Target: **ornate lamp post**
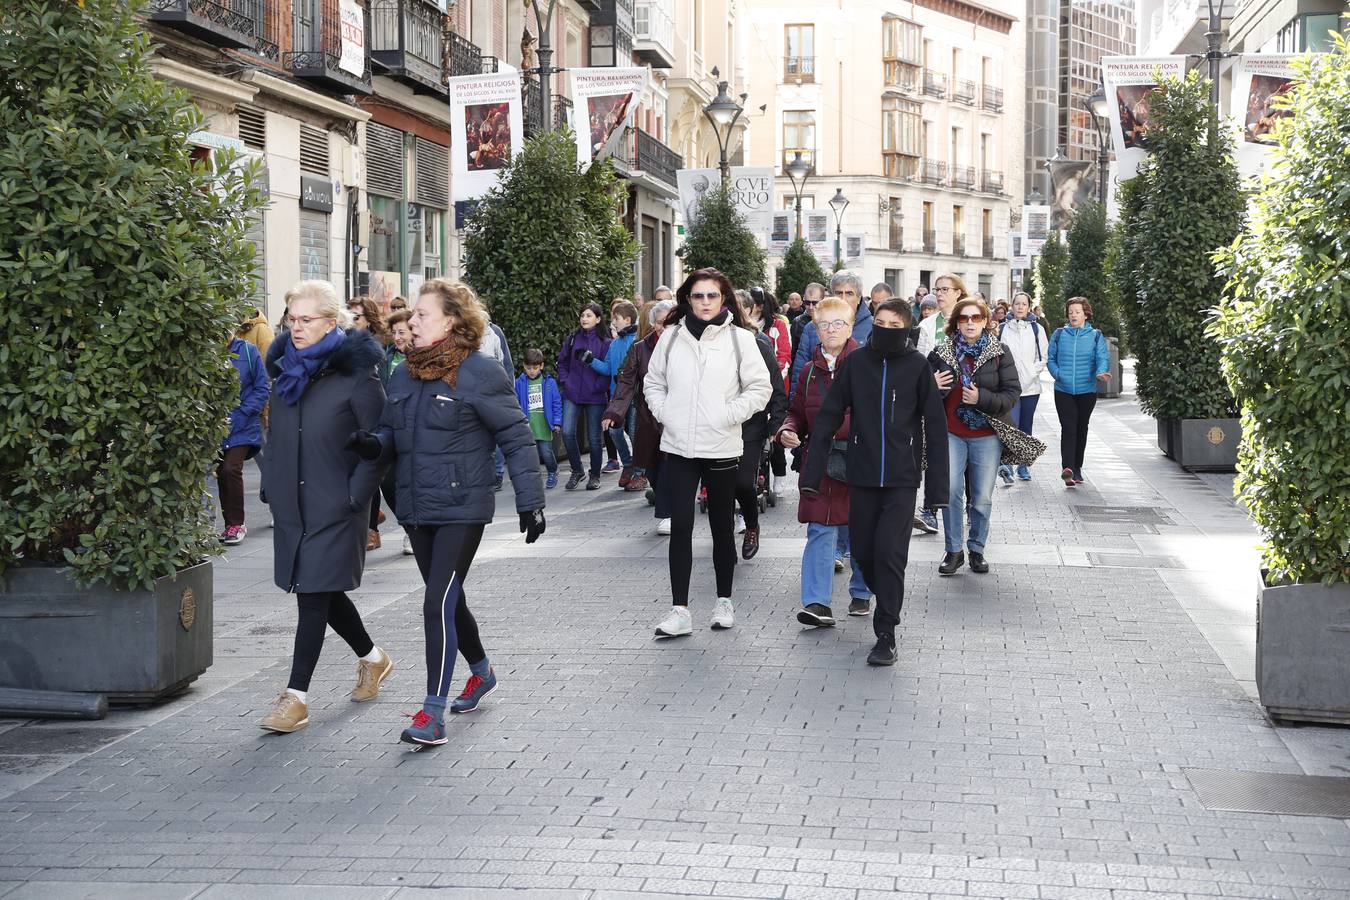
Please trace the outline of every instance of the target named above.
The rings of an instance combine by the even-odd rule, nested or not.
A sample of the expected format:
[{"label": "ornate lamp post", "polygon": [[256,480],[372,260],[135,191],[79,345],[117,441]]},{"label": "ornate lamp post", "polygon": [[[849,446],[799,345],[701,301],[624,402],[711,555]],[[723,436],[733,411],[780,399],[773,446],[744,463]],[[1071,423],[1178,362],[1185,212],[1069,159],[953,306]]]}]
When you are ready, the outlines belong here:
[{"label": "ornate lamp post", "polygon": [[[730,175],[728,155],[732,132],[743,111],[743,106],[735,102],[729,94],[727,81],[718,81],[718,92],[714,100],[703,109],[703,113],[712,126],[719,145],[719,165],[723,184],[728,183]],[[719,76],[718,68],[713,68],[712,73],[714,78]],[[741,100],[745,99],[746,95],[742,93]]]},{"label": "ornate lamp post", "polygon": [[841,243],[842,233],[842,217],[850,201],[842,194],[842,188],[837,188],[836,194],[829,202],[836,219],[836,267],[842,266],[842,247]]},{"label": "ornate lamp post", "polygon": [[1109,154],[1108,147],[1108,134],[1107,130],[1109,107],[1104,91],[1100,89],[1084,100],[1084,104],[1091,115],[1098,140],[1098,200],[1105,206],[1107,199]]},{"label": "ornate lamp post", "polygon": [[540,101],[541,105],[540,128],[543,132],[552,131],[553,119],[551,112],[551,75],[563,70],[552,67],[551,28],[557,0],[544,0],[544,13],[540,12],[541,0],[526,0],[528,7],[533,10],[539,30],[537,54],[538,58],[538,67],[525,70],[527,74],[538,73],[540,82]]},{"label": "ornate lamp post", "polygon": [[796,237],[802,237],[802,207],[801,202],[803,189],[810,172],[810,167],[804,160],[800,151],[798,151],[791,162],[783,169],[790,179],[794,189],[795,197],[796,229]]}]

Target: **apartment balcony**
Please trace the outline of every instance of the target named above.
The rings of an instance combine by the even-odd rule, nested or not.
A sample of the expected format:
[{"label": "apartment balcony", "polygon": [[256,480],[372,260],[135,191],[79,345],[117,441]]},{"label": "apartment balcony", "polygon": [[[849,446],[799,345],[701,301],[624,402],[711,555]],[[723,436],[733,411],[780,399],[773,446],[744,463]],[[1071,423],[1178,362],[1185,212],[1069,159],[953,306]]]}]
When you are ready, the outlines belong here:
[{"label": "apartment balcony", "polygon": [[292,50],[283,54],[282,63],[294,77],[315,87],[336,94],[355,94],[368,95],[372,94],[370,59],[368,52],[363,62],[361,74],[356,74],[341,66],[342,49],[338,0],[323,0],[312,9],[313,17],[297,14],[292,31]]},{"label": "apartment balcony", "polygon": [[786,57],[784,61],[784,81],[792,83],[810,83],[815,81],[815,56],[796,56],[794,57]]},{"label": "apartment balcony", "polygon": [[965,79],[955,79],[952,88],[953,99],[957,102],[970,106],[975,106],[980,87],[973,81]]},{"label": "apartment balcony", "polygon": [[953,234],[952,239],[952,254],[956,256],[964,256],[966,248],[965,239],[964,235],[958,234]]},{"label": "apartment balcony", "polygon": [[914,94],[919,92],[920,74],[921,68],[903,61],[886,58],[883,62],[884,72],[884,84],[886,88],[906,94]]},{"label": "apartment balcony", "polygon": [[450,76],[478,75],[484,72],[482,51],[476,44],[455,33],[451,33],[449,46],[450,52]]},{"label": "apartment balcony", "polygon": [[976,183],[975,170],[973,166],[959,165],[953,165],[951,168],[951,186],[957,188],[968,189],[973,189]]},{"label": "apartment balcony", "polygon": [[896,251],[903,251],[903,226],[898,222],[892,220],[888,229],[888,249]]},{"label": "apartment balcony", "polygon": [[597,12],[601,10],[602,6],[602,0],[577,0],[577,5],[590,12]]},{"label": "apartment balcony", "polygon": [[947,166],[944,160],[922,159],[918,167],[914,180],[921,184],[938,185],[945,184],[947,176]]},{"label": "apartment balcony", "polygon": [[922,235],[923,251],[934,255],[937,251],[936,231],[929,229],[925,229]]},{"label": "apartment balcony", "polygon": [[446,97],[449,93],[443,79],[442,64],[444,43],[442,23],[443,14],[432,0],[371,0],[371,63],[386,74],[411,86],[415,92]]},{"label": "apartment balcony", "polygon": [[986,111],[1001,112],[1004,104],[1003,95],[1003,89],[986,85],[983,87],[982,98],[982,106]]},{"label": "apartment balcony", "polygon": [[636,0],[634,11],[634,38],[633,51],[640,61],[659,69],[671,69],[676,65],[675,46],[675,21],[673,0]]},{"label": "apartment balcony", "polygon": [[151,0],[146,11],[152,21],[190,35],[214,46],[235,49],[254,48],[263,34],[263,0]]},{"label": "apartment balcony", "polygon": [[499,58],[495,56],[482,56],[481,74],[496,74],[499,70]]},{"label": "apartment balcony", "polygon": [[994,238],[991,236],[984,236],[982,240],[982,257],[988,259],[994,258]]},{"label": "apartment balcony", "polygon": [[983,192],[1002,196],[1003,192],[1004,181],[1002,172],[986,171],[981,172],[980,190]]},{"label": "apartment balcony", "polygon": [[596,11],[591,14],[588,36],[591,65],[621,67],[631,65],[635,41],[635,11],[634,0],[601,0]]},{"label": "apartment balcony", "polygon": [[939,98],[946,98],[948,89],[948,77],[944,74],[931,69],[923,69],[923,93],[928,96]]},{"label": "apartment balcony", "polygon": [[[540,132],[542,121],[540,111],[540,89],[537,77],[526,76],[522,84],[523,116],[524,135],[528,137]],[[557,130],[570,126],[570,112],[572,108],[572,100],[563,96],[554,94],[551,98],[552,102],[552,129]]]},{"label": "apartment balcony", "polygon": [[677,187],[676,173],[682,166],[682,159],[680,155],[657,138],[640,129],[636,129],[636,161],[638,169],[673,188]]}]

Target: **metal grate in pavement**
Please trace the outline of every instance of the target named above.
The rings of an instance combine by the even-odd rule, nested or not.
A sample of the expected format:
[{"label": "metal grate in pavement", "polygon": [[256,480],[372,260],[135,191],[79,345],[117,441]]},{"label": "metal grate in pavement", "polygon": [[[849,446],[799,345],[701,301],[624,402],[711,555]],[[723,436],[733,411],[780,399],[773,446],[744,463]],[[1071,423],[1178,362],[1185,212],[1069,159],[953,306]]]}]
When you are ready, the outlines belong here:
[{"label": "metal grate in pavement", "polygon": [[1119,553],[1088,552],[1086,556],[1090,565],[1102,567],[1115,567],[1161,569],[1186,569],[1184,562],[1176,557]]},{"label": "metal grate in pavement", "polygon": [[1350,778],[1183,768],[1193,790],[1207,809],[1213,810],[1350,819]]},{"label": "metal grate in pavement", "polygon": [[1161,508],[1153,506],[1091,505],[1079,504],[1071,504],[1071,508],[1076,517],[1085,522],[1125,523],[1147,525],[1175,525]]},{"label": "metal grate in pavement", "polygon": [[11,729],[0,734],[0,756],[17,756],[35,754],[79,754],[92,752],[131,733],[136,729],[97,727],[86,728],[63,726],[31,725]]}]

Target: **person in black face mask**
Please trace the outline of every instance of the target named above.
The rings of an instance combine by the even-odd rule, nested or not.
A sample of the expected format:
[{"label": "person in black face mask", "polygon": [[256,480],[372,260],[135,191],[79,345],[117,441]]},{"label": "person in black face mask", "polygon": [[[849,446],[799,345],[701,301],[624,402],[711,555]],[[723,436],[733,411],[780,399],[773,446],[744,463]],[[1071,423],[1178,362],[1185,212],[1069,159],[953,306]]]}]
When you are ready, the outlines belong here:
[{"label": "person in black face mask", "polygon": [[853,555],[878,602],[873,625],[877,640],[866,661],[871,665],[893,665],[897,658],[895,632],[904,596],[904,581],[912,523],[920,484],[923,435],[927,431],[927,476],[923,479],[927,507],[946,507],[948,500],[948,459],[945,416],[940,393],[925,357],[916,351],[907,302],[891,299],[877,306],[873,330],[866,346],[842,360],[815,423],[801,482],[802,491],[817,491],[830,463],[831,439],[850,410],[852,423],[845,462],[849,489],[849,521]]}]

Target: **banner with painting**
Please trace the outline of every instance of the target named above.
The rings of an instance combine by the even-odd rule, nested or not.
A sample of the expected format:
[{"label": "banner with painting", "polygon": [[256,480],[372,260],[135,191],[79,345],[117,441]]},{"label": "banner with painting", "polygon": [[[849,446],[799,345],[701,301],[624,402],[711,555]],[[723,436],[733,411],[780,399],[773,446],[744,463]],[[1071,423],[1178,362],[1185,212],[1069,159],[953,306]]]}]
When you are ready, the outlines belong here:
[{"label": "banner with painting", "polygon": [[[744,219],[747,227],[763,241],[769,241],[774,223],[773,196],[773,171],[771,167],[731,166],[729,182],[733,201],[737,210]],[[676,172],[680,206],[687,229],[694,222],[698,207],[704,195],[720,183],[720,171],[715,168],[700,169],[681,169]]]},{"label": "banner with painting", "polygon": [[804,235],[807,245],[822,267],[831,272],[835,261],[835,251],[833,237],[833,215],[831,211],[819,211],[803,209],[802,216]]},{"label": "banner with painting", "polygon": [[647,69],[598,67],[569,69],[572,105],[571,126],[576,136],[578,164],[584,169],[614,152],[633,118],[647,80]]},{"label": "banner with painting", "polygon": [[523,124],[520,74],[514,71],[506,73],[455,77],[448,80],[451,116],[451,153],[453,201],[464,201],[479,198],[497,185],[500,171],[523,148]]},{"label": "banner with painting", "polygon": [[844,267],[856,272],[862,269],[865,263],[865,235],[860,233],[844,234],[842,238],[842,254]]},{"label": "banner with painting", "polygon": [[1029,204],[1023,206],[1022,225],[1026,251],[1028,255],[1038,255],[1049,236],[1051,212],[1051,206],[1042,204]]},{"label": "banner with painting", "polygon": [[1149,153],[1149,132],[1151,125],[1149,97],[1159,84],[1159,77],[1179,77],[1185,73],[1186,56],[1175,55],[1155,57],[1104,57],[1101,62],[1106,97],[1112,108],[1110,124],[1119,180],[1124,181],[1134,177],[1140,164]]},{"label": "banner with painting", "polygon": [[795,212],[791,211],[773,213],[768,248],[769,254],[775,256],[784,256],[795,237]]},{"label": "banner with painting", "polygon": [[1235,158],[1244,176],[1259,176],[1268,164],[1271,150],[1275,145],[1275,132],[1278,121],[1293,114],[1284,105],[1297,82],[1292,63],[1296,55],[1254,54],[1239,56],[1235,59],[1232,74],[1233,91],[1231,108],[1241,130],[1241,137],[1236,147]]}]

